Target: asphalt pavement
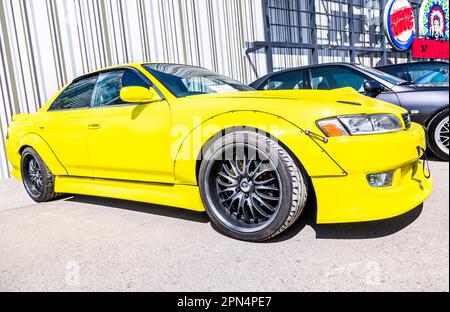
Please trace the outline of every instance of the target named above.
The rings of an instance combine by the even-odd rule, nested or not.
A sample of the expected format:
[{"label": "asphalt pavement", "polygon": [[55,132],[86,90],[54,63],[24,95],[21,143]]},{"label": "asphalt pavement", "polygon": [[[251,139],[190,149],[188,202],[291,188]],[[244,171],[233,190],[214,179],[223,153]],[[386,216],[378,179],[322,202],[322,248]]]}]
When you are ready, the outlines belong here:
[{"label": "asphalt pavement", "polygon": [[0,181],[0,291],[449,291],[449,162],[432,161],[431,166],[434,182],[434,189],[429,199],[422,205],[404,215],[389,220],[352,224],[317,225],[314,221],[314,211],[310,207],[297,223],[277,238],[264,243],[247,243],[223,236],[214,229],[205,214],[173,208],[133,202],[85,196],[73,196],[49,203],[38,204],[29,199],[21,184],[13,179]]}]

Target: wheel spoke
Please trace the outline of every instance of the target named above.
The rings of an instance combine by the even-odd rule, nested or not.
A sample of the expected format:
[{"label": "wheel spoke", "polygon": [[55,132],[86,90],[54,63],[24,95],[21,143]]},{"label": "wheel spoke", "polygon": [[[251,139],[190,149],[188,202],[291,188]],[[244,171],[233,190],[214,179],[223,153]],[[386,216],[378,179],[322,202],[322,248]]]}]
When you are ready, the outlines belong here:
[{"label": "wheel spoke", "polygon": [[41,180],[40,178],[36,180],[36,184],[39,191],[41,191],[43,189],[43,185],[42,178]]},{"label": "wheel spoke", "polygon": [[258,181],[253,182],[256,184],[254,185],[261,185],[269,183],[275,180],[275,177],[272,177],[266,180]]},{"label": "wheel spoke", "polygon": [[254,196],[252,196],[252,201],[254,204],[255,210],[264,217],[267,218],[271,217],[270,216],[270,215],[263,211],[263,209],[255,202],[254,201]]},{"label": "wheel spoke", "polygon": [[230,165],[232,169],[235,174],[236,177],[239,176],[239,172],[235,163],[233,160],[228,160],[228,162]]},{"label": "wheel spoke", "polygon": [[277,187],[264,185],[256,185],[255,188],[256,190],[269,191],[279,191],[279,189]]},{"label": "wheel spoke", "polygon": [[33,165],[33,160],[30,160],[28,164],[28,172],[30,175],[34,173],[35,171],[35,169]]},{"label": "wheel spoke", "polygon": [[237,178],[238,176],[237,172],[233,170],[233,167],[230,171],[230,167],[229,169],[225,164],[221,165],[223,166],[223,171],[229,176],[233,178]]},{"label": "wheel spoke", "polygon": [[233,178],[225,174],[226,173],[219,172],[218,175],[223,178],[227,180],[232,183],[227,184],[218,178],[218,182],[221,181],[223,186],[228,186],[237,185],[237,183],[236,179]]},{"label": "wheel spoke", "polygon": [[230,205],[231,206],[234,201],[238,196],[239,198],[240,193],[238,192],[234,193],[236,194],[231,195],[228,197],[221,200],[222,203],[227,202],[231,200]]},{"label": "wheel spoke", "polygon": [[241,213],[239,212],[244,211],[244,204],[245,200],[243,195],[241,194],[240,194],[238,203],[237,208],[237,213]]},{"label": "wheel spoke", "polygon": [[248,208],[249,211],[252,217],[252,219],[255,219],[255,216],[253,208],[254,204],[253,206],[253,197],[251,196],[247,198],[246,201]]},{"label": "wheel spoke", "polygon": [[273,200],[277,200],[280,198],[278,197],[272,196],[256,191],[255,194],[263,199],[270,200],[275,201]]},{"label": "wheel spoke", "polygon": [[436,127],[434,135],[434,139],[438,147],[444,152],[448,154],[449,144],[449,121],[448,117],[447,117],[442,120],[441,121]]},{"label": "wheel spoke", "polygon": [[253,171],[254,172],[249,173],[250,178],[251,177],[255,177],[253,176],[258,172],[261,167],[263,163],[263,161],[260,161],[257,165]]},{"label": "wheel spoke", "polygon": [[238,174],[241,176],[245,176],[245,157],[244,155],[244,160],[236,160],[236,167],[238,171]]},{"label": "wheel spoke", "polygon": [[268,204],[256,194],[254,194],[254,198],[260,203],[263,205],[272,212],[276,209],[275,208]]},{"label": "wheel spoke", "polygon": [[257,180],[260,176],[266,173],[268,173],[274,171],[274,170],[270,168],[271,169],[266,169],[262,171],[257,173],[253,178],[253,180]]},{"label": "wheel spoke", "polygon": [[221,194],[227,192],[236,192],[236,187],[228,187],[224,189],[219,191],[218,193]]}]

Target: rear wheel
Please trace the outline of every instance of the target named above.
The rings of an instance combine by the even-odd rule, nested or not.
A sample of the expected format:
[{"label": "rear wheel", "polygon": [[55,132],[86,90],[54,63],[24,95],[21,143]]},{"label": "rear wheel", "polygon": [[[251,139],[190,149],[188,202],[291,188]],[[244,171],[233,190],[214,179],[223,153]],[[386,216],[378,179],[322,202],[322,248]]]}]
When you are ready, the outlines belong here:
[{"label": "rear wheel", "polygon": [[32,148],[28,147],[21,153],[21,172],[23,183],[27,192],[32,199],[37,202],[43,202],[53,200],[59,198],[61,194],[54,192],[54,184],[55,178],[36,151]]},{"label": "rear wheel", "polygon": [[435,116],[430,122],[428,127],[428,131],[429,144],[430,148],[436,156],[444,160],[449,160],[449,111],[450,110],[446,109]]},{"label": "rear wheel", "polygon": [[221,232],[238,239],[250,241],[261,241],[266,240],[277,235],[294,223],[305,206],[307,193],[307,181],[305,175],[292,158],[282,147],[273,140],[262,135],[248,131],[239,131],[224,136],[216,141],[205,151],[199,174],[199,181],[201,196],[207,212],[212,221]]}]

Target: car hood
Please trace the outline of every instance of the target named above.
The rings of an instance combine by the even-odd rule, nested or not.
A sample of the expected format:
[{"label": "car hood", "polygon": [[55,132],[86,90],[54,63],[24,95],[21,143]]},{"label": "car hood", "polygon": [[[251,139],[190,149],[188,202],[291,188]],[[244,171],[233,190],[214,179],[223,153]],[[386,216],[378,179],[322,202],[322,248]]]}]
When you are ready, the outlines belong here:
[{"label": "car hood", "polygon": [[352,88],[348,87],[332,90],[278,90],[256,91],[229,92],[221,93],[213,93],[188,97],[191,99],[200,98],[206,98],[214,99],[218,101],[222,99],[231,100],[235,103],[242,102],[255,102],[263,104],[266,107],[270,107],[276,110],[278,108],[295,105],[302,109],[306,109],[310,107],[318,111],[325,109],[329,110],[331,109],[338,112],[343,111],[359,111],[368,109],[375,111],[380,111],[393,110],[396,112],[405,112],[402,108],[361,94]]},{"label": "car hood", "polygon": [[395,86],[395,90],[406,92],[404,91],[447,91],[447,93],[449,89],[449,85],[448,83],[438,84],[433,84],[429,83],[431,84],[415,84],[405,85]]},{"label": "car hood", "polygon": [[180,105],[174,105],[172,111],[176,113],[185,113],[196,114],[200,112],[210,117],[228,112],[241,111],[256,111],[279,116],[299,126],[306,128],[312,128],[317,120],[336,116],[362,114],[391,113],[402,119],[401,115],[407,111],[401,107],[362,95],[352,88],[343,88],[332,90],[298,90],[252,91],[217,93],[189,96],[181,99]]}]

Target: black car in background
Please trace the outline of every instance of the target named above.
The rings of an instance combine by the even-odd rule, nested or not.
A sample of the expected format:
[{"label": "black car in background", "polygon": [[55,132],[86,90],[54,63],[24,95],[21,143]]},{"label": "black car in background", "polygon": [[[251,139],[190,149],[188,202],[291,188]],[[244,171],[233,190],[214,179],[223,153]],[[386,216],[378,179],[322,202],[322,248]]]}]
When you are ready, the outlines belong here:
[{"label": "black car in background", "polygon": [[439,83],[449,83],[449,63],[442,61],[423,61],[421,62],[414,62],[410,63],[389,65],[377,67],[377,69],[412,83],[420,84]]},{"label": "black car in background", "polygon": [[405,108],[410,112],[412,121],[422,124],[427,130],[429,147],[437,157],[445,160],[449,160],[449,91],[448,84],[415,84],[391,75],[376,69],[353,63],[331,63],[290,69],[272,73],[258,79],[249,85],[258,90],[314,89],[332,89],[344,87],[352,87],[361,93]]}]

